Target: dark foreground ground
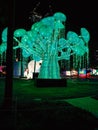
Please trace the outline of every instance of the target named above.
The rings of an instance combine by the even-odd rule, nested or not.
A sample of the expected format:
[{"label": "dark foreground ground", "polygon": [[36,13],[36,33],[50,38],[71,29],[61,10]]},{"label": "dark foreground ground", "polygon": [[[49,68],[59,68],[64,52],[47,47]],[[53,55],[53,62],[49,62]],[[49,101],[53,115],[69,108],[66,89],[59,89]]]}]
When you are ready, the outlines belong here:
[{"label": "dark foreground ground", "polygon": [[13,130],[30,130],[43,129],[47,130],[54,129],[60,129],[60,130],[64,129],[69,130],[69,129],[82,130],[98,130],[98,118],[97,118],[89,112],[80,108],[75,107],[67,102],[63,101],[63,99],[76,98],[81,97],[85,97],[89,96],[97,100],[98,100],[98,81],[96,80],[91,80],[85,79],[87,80],[81,79],[83,80],[71,79],[67,79],[67,85],[64,87],[47,87],[37,88],[35,84],[34,80],[19,79],[13,79],[13,97],[11,109],[2,108],[2,106],[4,99],[5,79],[3,78],[4,79],[0,79],[0,130],[6,129]]}]

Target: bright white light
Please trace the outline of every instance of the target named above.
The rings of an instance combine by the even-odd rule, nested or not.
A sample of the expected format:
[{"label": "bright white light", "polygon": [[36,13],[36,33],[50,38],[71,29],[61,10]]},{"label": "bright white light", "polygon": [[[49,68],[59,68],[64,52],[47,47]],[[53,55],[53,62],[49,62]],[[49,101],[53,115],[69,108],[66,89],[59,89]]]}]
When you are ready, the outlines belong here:
[{"label": "bright white light", "polygon": [[41,66],[42,60],[34,62],[36,61],[32,60],[28,63],[28,68],[27,69],[24,73],[24,76],[28,78],[26,79],[32,79],[33,77],[33,73],[36,72],[34,73],[39,73],[40,72],[40,68]]}]

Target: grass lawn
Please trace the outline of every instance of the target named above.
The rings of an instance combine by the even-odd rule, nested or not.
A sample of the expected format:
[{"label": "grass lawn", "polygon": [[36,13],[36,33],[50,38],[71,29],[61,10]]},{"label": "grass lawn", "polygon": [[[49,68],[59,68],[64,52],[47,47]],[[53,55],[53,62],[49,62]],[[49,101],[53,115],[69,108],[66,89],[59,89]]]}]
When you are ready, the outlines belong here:
[{"label": "grass lawn", "polygon": [[[88,80],[84,81],[85,80],[67,79],[67,86],[65,87],[52,87],[36,88],[34,80],[19,79],[17,78],[18,79],[13,79],[13,103],[12,110],[11,114],[7,113],[6,115],[6,109],[5,111],[1,109],[0,113],[1,115],[1,123],[0,123],[2,128],[8,128],[15,130],[28,130],[39,129],[39,128],[47,130],[52,128],[57,129],[61,129],[65,128],[69,130],[71,127],[71,129],[84,130],[97,130],[98,126],[98,119],[89,112],[79,108],[75,107],[72,105],[68,103],[63,101],[62,99],[76,98],[81,97],[87,97],[89,96],[93,98],[98,99],[98,82],[92,82]],[[3,78],[4,79],[0,79],[0,106],[2,106],[3,98],[4,100],[5,79]]]}]

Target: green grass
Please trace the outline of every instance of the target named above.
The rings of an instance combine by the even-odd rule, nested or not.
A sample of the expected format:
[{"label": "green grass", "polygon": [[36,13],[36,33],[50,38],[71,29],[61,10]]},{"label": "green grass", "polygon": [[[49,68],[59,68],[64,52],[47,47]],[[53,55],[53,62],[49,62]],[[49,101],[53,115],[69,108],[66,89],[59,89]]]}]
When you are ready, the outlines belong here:
[{"label": "green grass", "polygon": [[[75,107],[68,103],[60,99],[65,99],[81,97],[88,97],[86,96],[94,97],[98,97],[98,83],[93,83],[88,81],[82,82],[84,81],[78,81],[70,79],[67,80],[67,86],[65,87],[51,87],[37,88],[35,85],[34,80],[17,79],[13,79],[13,109],[12,114],[7,116],[1,110],[1,115],[2,113],[4,118],[1,121],[2,126],[12,128],[15,130],[28,130],[40,128],[48,130],[53,128],[53,126],[56,130],[57,128],[61,129],[65,128],[69,130],[71,128],[73,128],[79,130],[94,130],[98,125],[97,126],[98,119],[95,117],[89,112],[79,108]],[[5,79],[0,79],[0,102],[1,106],[4,96],[5,83]],[[5,123],[5,118],[6,116],[6,121],[8,125],[4,125]]]},{"label": "green grass", "polygon": [[30,80],[26,81],[28,80],[15,79],[13,82],[13,96],[20,100],[22,98],[31,98],[28,100],[35,98],[50,99],[57,98],[55,99],[59,98],[57,99],[64,98],[72,98],[86,96],[90,96],[97,95],[98,93],[98,87],[97,87],[98,85],[93,83],[94,84],[90,84],[86,83],[84,85],[81,81],[81,85],[80,82],[76,82],[71,80],[67,80],[67,86],[65,87],[47,87],[46,85],[46,88],[37,88],[34,83],[34,81]]}]

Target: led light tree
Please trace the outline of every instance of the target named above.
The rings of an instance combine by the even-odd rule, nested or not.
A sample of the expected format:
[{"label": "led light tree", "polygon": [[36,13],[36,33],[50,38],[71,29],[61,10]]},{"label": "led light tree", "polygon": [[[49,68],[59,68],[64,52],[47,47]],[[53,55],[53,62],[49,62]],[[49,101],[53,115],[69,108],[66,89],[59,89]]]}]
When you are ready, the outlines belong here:
[{"label": "led light tree", "polygon": [[[18,29],[14,31],[14,37],[13,35],[14,40],[19,44],[16,46],[12,48],[14,49],[21,48],[22,50],[22,55],[23,57],[27,57],[32,56],[32,60],[33,59],[36,61],[42,60],[42,62],[39,75],[38,78],[49,79],[60,79],[60,67],[58,61],[64,59],[68,61],[69,59],[70,61],[70,56],[73,55],[74,57],[78,57],[78,59],[81,59],[85,54],[89,52],[88,47],[88,45],[87,47],[90,38],[89,33],[85,28],[81,28],[81,35],[76,34],[75,32],[69,31],[67,34],[67,38],[65,39],[64,37],[60,37],[60,33],[65,27],[63,23],[66,22],[66,17],[63,13],[59,12],[57,12],[52,16],[46,17],[35,23],[31,26],[31,30],[29,31],[24,30],[26,29]],[[75,62],[77,62],[76,60]]]},{"label": "led light tree", "polygon": [[89,52],[88,43],[90,39],[90,35],[88,31],[87,32],[86,28],[81,28],[80,31],[81,34],[78,36],[75,32],[69,31],[67,34],[68,44],[69,42],[71,50],[73,53],[73,66],[74,70],[76,68],[84,68],[89,66]]},{"label": "led light tree", "polygon": [[7,32],[8,28],[5,28],[2,33],[2,42],[0,46],[0,55],[6,51],[7,47]]},{"label": "led light tree", "polygon": [[[31,56],[29,55],[33,54],[33,59],[37,60],[41,60],[43,61],[41,67],[39,75],[38,79],[39,78],[47,78],[51,79],[55,78],[56,79],[60,78],[60,70],[58,62],[58,52],[59,36],[60,30],[64,28],[64,24],[63,26],[62,22],[65,22],[66,18],[66,16],[64,14],[60,13],[55,13],[53,17],[47,17],[43,19],[39,22],[36,23],[32,25],[31,30],[26,33],[26,34],[22,36],[21,41],[18,41],[19,45],[13,49],[20,47],[22,48],[22,52],[23,56]],[[17,38],[17,35],[20,30],[16,30],[16,33],[15,31],[14,35],[17,42],[16,36]]]}]

